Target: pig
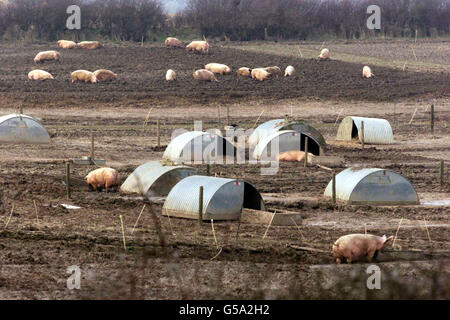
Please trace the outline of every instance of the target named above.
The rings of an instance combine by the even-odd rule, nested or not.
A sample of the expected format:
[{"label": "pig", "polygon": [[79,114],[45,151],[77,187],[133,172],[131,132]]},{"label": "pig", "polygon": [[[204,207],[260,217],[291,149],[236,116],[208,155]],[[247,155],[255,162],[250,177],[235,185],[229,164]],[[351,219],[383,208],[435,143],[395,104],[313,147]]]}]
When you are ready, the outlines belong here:
[{"label": "pig", "polygon": [[318,57],[319,60],[329,60],[330,58],[330,53],[328,49],[327,48],[323,48],[325,49],[322,49],[320,55]]},{"label": "pig", "polygon": [[54,51],[53,50],[49,51],[46,51],[40,52],[35,56],[34,61],[36,63],[41,63],[47,61],[53,60],[58,61],[60,60],[60,54],[58,51]]},{"label": "pig", "polygon": [[169,38],[166,38],[165,43],[166,47],[171,48],[178,48],[182,47],[182,45],[181,41],[176,38],[171,37],[167,37]]},{"label": "pig", "polygon": [[255,68],[257,69],[253,69],[251,72],[252,79],[256,79],[260,81],[262,81],[266,80],[270,78],[270,73],[268,72],[263,68]]},{"label": "pig", "polygon": [[205,69],[216,74],[225,75],[223,74],[227,75],[231,73],[231,68],[226,65],[222,64],[215,63],[212,63],[205,65]]},{"label": "pig", "polygon": [[72,49],[77,47],[77,44],[73,41],[64,40],[61,40],[57,41],[57,43],[60,48],[67,49]]},{"label": "pig", "polygon": [[294,67],[293,66],[289,66],[285,69],[285,73],[284,76],[287,77],[294,76],[296,71]]},{"label": "pig", "polygon": [[54,79],[54,77],[48,72],[41,70],[33,70],[28,73],[28,79],[33,80],[41,80]]},{"label": "pig", "polygon": [[370,78],[374,76],[374,74],[372,72],[371,68],[368,66],[364,66],[362,72],[363,79],[364,78]]},{"label": "pig", "polygon": [[72,83],[76,81],[83,81],[87,83],[89,82],[92,83],[97,83],[97,79],[94,73],[84,70],[79,70],[72,72],[71,76],[72,82]]},{"label": "pig", "polygon": [[91,171],[85,178],[89,186],[89,190],[101,191],[104,186],[107,192],[112,187],[116,187],[119,183],[118,174],[117,170],[110,168],[104,167]]},{"label": "pig", "polygon": [[333,256],[337,263],[341,263],[345,261],[349,264],[354,261],[360,261],[364,259],[371,261],[376,258],[378,252],[382,250],[386,243],[392,240],[393,236],[387,238],[385,234],[381,237],[368,234],[350,234],[340,237],[333,245]]},{"label": "pig", "polygon": [[188,51],[191,51],[203,53],[208,53],[209,51],[209,44],[205,41],[194,41],[189,44],[186,47]]},{"label": "pig", "polygon": [[99,49],[100,48],[104,46],[99,42],[97,41],[82,41],[77,44],[78,49],[79,48],[91,50]]},{"label": "pig", "polygon": [[237,70],[237,76],[239,77],[243,76],[244,77],[250,77],[251,75],[251,71],[253,71],[249,68],[245,67],[242,67]]},{"label": "pig", "polygon": [[166,72],[166,80],[169,81],[175,81],[176,79],[176,72],[174,70],[170,69]]},{"label": "pig", "polygon": [[[300,162],[304,160],[305,158],[305,152],[296,150],[292,151],[287,151],[282,153],[278,155],[278,161],[283,162]],[[308,153],[308,158],[309,160],[312,155],[311,153]]]},{"label": "pig", "polygon": [[196,71],[193,73],[193,76],[195,80],[203,81],[218,82],[213,73],[205,69],[201,69]]},{"label": "pig", "polygon": [[104,69],[100,69],[93,72],[98,82],[99,81],[104,81],[113,80],[117,78],[117,74],[109,70]]},{"label": "pig", "polygon": [[280,68],[276,66],[273,66],[264,68],[271,76],[273,78],[279,78],[279,77],[282,73]]}]

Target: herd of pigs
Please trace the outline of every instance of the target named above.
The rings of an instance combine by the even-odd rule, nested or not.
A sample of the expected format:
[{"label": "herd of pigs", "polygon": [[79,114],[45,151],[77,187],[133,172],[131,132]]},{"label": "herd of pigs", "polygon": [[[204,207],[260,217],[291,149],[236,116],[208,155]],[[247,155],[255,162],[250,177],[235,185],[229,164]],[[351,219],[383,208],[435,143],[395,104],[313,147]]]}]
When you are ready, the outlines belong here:
[{"label": "herd of pigs", "polygon": [[[351,234],[340,237],[333,245],[333,257],[337,263],[360,261],[366,259],[370,261],[376,258],[378,253],[393,237],[379,236],[364,234]],[[89,173],[85,178],[90,190],[100,190],[105,187],[107,192],[111,187],[118,185],[118,171],[111,168],[99,168]],[[71,73],[72,82],[79,81],[94,83],[116,79],[118,75],[109,70],[102,69],[92,72],[85,70],[77,70]],[[280,77],[282,73],[281,69],[276,66],[262,68],[241,67],[236,72],[238,77],[249,77],[261,81]],[[193,74],[194,80],[216,82],[215,74],[224,75],[232,74],[232,69],[226,65],[218,63],[209,63],[202,69],[196,70]],[[78,43],[65,40],[58,40],[58,46],[63,49],[69,49],[80,48],[90,50],[102,48],[102,44],[96,41],[86,41]],[[37,54],[34,60],[35,64],[53,60],[59,62],[61,55],[58,51],[45,51]],[[190,51],[205,54],[209,53],[210,45],[205,41],[193,41],[185,47]],[[29,80],[39,80],[54,79],[51,74],[43,70],[33,70],[28,75]],[[303,151],[301,154],[284,154],[279,157],[279,161],[301,161],[304,157]],[[183,48],[182,42],[175,38],[170,37],[165,40],[166,48]],[[325,47],[318,56],[319,60],[330,60],[330,51]],[[166,81],[176,81],[176,70],[169,69],[166,74]],[[292,65],[285,68],[284,77],[295,76],[295,69]],[[374,76],[369,66],[364,66],[362,74],[365,79]]]},{"label": "herd of pigs", "polygon": [[[100,81],[107,81],[117,79],[117,74],[112,71],[104,69],[100,69],[93,72],[85,70],[77,70],[71,73],[72,82],[79,81],[89,83],[96,83]],[[272,78],[279,78],[282,74],[281,69],[277,66],[269,66],[271,67],[259,68],[240,67],[236,73],[238,77],[250,77],[257,80],[262,81]],[[194,79],[200,81],[218,82],[215,74],[224,75],[228,75],[232,73],[232,69],[227,65],[219,63],[209,63],[202,69],[196,70],[193,74]],[[104,46],[97,41],[85,41],[77,43],[73,41],[63,40],[59,40],[57,43],[60,48],[65,49],[71,49],[80,48],[90,50],[100,49]],[[61,57],[60,52],[53,50],[38,52],[34,60],[35,63],[42,63],[46,61],[59,61]],[[189,51],[205,54],[209,52],[210,46],[207,41],[193,41],[185,47]],[[39,69],[29,71],[28,78],[31,80],[46,80],[55,78],[49,72]],[[183,48],[182,41],[172,37],[168,37],[165,41],[166,48]],[[330,60],[330,52],[327,48],[323,48],[318,57],[319,60]],[[175,81],[177,78],[176,70],[170,69],[166,73],[166,81]],[[294,76],[296,71],[294,67],[290,65],[285,68],[284,76],[289,77]],[[363,78],[369,78],[374,76],[369,66],[364,66],[362,72]]]}]

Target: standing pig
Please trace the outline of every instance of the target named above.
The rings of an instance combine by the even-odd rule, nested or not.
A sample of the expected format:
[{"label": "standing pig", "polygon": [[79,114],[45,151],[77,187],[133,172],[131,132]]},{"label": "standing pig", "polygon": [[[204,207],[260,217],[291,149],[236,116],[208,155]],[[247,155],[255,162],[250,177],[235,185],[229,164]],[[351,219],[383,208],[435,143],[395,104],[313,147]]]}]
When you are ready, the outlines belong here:
[{"label": "standing pig", "polygon": [[188,51],[191,51],[203,53],[208,53],[209,51],[209,44],[205,41],[192,41],[191,43],[186,46],[188,47],[186,47]]},{"label": "standing pig", "polygon": [[83,81],[87,83],[89,82],[92,83],[97,83],[97,79],[94,73],[84,70],[77,70],[71,73],[71,75],[72,83],[76,81]]},{"label": "standing pig", "polygon": [[213,73],[205,69],[202,69],[195,71],[193,74],[194,79],[199,81],[203,81],[218,82]]},{"label": "standing pig", "polygon": [[166,81],[175,81],[176,79],[176,72],[174,71],[175,70],[169,69],[166,74]]},{"label": "standing pig", "polygon": [[288,66],[285,70],[285,77],[287,77],[294,76],[296,71],[295,72],[295,68],[292,66]]},{"label": "standing pig", "polygon": [[52,60],[59,61],[60,59],[60,54],[58,51],[54,51],[52,50],[50,51],[46,51],[40,52],[35,56],[34,61],[35,63],[39,63]]},{"label": "standing pig", "polygon": [[263,68],[255,68],[257,69],[253,69],[251,72],[252,79],[256,79],[260,81],[262,81],[266,80],[270,78],[271,74],[268,72]]},{"label": "standing pig", "polygon": [[243,76],[246,77],[250,77],[251,75],[251,69],[247,67],[242,67],[237,70],[237,76],[239,77]]},{"label": "standing pig", "polygon": [[212,72],[216,74],[225,75],[227,75],[231,73],[231,68],[228,66],[223,64],[215,63],[210,63],[206,65],[205,64],[205,69]]},{"label": "standing pig", "polygon": [[264,68],[273,78],[280,78],[278,77],[282,75],[281,69],[279,67],[275,66],[273,66]]},{"label": "standing pig", "polygon": [[378,252],[382,250],[386,243],[392,240],[393,236],[387,238],[384,234],[382,237],[366,234],[350,234],[341,237],[333,244],[333,256],[337,263],[341,263],[345,261],[350,264],[353,261],[359,261],[365,258],[369,261],[376,258]]},{"label": "standing pig", "polygon": [[85,178],[89,186],[89,190],[101,191],[104,186],[107,193],[110,188],[119,185],[118,177],[118,173],[115,169],[104,167],[91,171]]},{"label": "standing pig", "polygon": [[171,48],[178,48],[182,47],[182,45],[181,41],[176,38],[171,37],[167,37],[169,38],[166,38],[165,43],[166,47]]},{"label": "standing pig", "polygon": [[365,78],[370,78],[374,76],[374,74],[372,72],[371,68],[368,66],[364,66],[363,69],[362,74],[364,79]]}]

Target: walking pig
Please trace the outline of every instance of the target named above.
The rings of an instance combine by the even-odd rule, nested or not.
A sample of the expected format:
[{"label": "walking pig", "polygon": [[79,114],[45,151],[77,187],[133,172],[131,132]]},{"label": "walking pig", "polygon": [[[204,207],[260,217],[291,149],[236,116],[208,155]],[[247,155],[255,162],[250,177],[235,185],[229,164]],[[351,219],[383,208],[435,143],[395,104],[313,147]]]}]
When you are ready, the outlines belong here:
[{"label": "walking pig", "polygon": [[382,250],[386,243],[392,240],[393,236],[387,238],[384,234],[382,237],[368,234],[350,234],[341,237],[333,244],[333,256],[337,263],[341,263],[345,261],[349,264],[354,261],[360,261],[366,258],[369,261],[376,258],[378,252]]}]

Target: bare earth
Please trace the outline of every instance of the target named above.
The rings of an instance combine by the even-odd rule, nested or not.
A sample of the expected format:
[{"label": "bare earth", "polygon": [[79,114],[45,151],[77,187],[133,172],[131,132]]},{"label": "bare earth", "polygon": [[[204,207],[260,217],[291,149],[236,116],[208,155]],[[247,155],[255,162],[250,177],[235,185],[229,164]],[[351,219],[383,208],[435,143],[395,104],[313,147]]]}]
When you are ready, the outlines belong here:
[{"label": "bare earth", "polygon": [[[0,115],[16,112],[19,106],[24,106],[24,113],[40,119],[52,138],[51,145],[0,144],[0,299],[143,298],[147,299],[306,298],[405,298],[450,299],[450,191],[448,161],[445,168],[446,186],[439,185],[439,161],[450,159],[450,106],[449,55],[435,53],[449,50],[449,41],[416,43],[418,58],[430,68],[419,65],[406,73],[387,62],[375,80],[361,81],[360,74],[363,59],[390,59],[377,54],[385,48],[399,56],[410,58],[410,44],[386,43],[362,44],[362,52],[349,51],[360,58],[353,63],[337,59],[326,65],[288,55],[273,55],[272,44],[267,44],[267,55],[255,54],[254,47],[264,50],[263,44],[237,45],[242,48],[227,51],[228,44],[218,44],[209,56],[192,55],[155,46],[142,47],[128,44],[106,46],[105,52],[63,51],[63,63],[38,66],[57,75],[55,82],[32,83],[26,79],[26,73],[33,68],[32,57],[40,50],[54,45],[0,45]],[[411,181],[423,202],[420,206],[386,207],[333,205],[322,196],[331,174],[317,167],[303,168],[303,164],[281,164],[279,174],[270,177],[260,175],[260,165],[212,165],[211,174],[223,177],[246,179],[261,192],[269,209],[298,212],[305,218],[301,226],[281,227],[220,222],[214,223],[217,245],[209,222],[199,228],[197,221],[161,217],[161,203],[147,204],[133,234],[132,230],[143,205],[143,199],[119,194],[89,192],[83,178],[95,166],[73,166],[72,171],[72,197],[67,201],[65,190],[65,161],[90,154],[89,134],[93,131],[96,141],[96,158],[107,159],[107,165],[118,169],[122,182],[139,164],[161,158],[175,128],[193,129],[194,120],[202,120],[204,129],[223,128],[228,105],[232,122],[247,130],[264,121],[289,115],[306,120],[323,134],[329,146],[326,154],[345,157],[345,164],[336,171],[355,165],[392,169]],[[331,245],[341,235],[366,231],[375,234],[397,235],[395,246],[390,245],[379,255],[377,264],[383,271],[382,290],[366,290],[367,264],[335,265],[331,255]],[[245,57],[245,64],[258,63],[283,67],[290,62],[307,68],[296,80],[276,79],[260,84],[246,78],[236,87],[234,75],[220,78],[218,85],[195,83],[190,77],[191,72],[206,62],[226,62],[237,68]],[[335,141],[339,119],[349,115],[386,118],[394,128],[395,144],[385,146],[369,145],[362,151],[360,145]],[[108,68],[119,73],[119,81],[97,85],[71,84],[68,75],[85,64],[87,69]],[[339,79],[344,82],[328,89],[312,77],[316,68],[348,73]],[[67,290],[67,266],[78,265],[82,271],[81,290]],[[174,64],[182,68],[180,81],[172,87],[163,82],[164,71]],[[429,125],[429,104],[435,104],[435,134],[431,136]],[[161,149],[156,146],[156,119],[162,120]],[[127,250],[124,250],[119,215],[123,215]],[[337,55],[346,53],[345,44],[335,44]],[[280,54],[291,49],[291,44],[279,44]],[[66,210],[60,204],[77,205],[81,210]],[[310,247],[318,251],[303,251],[298,247]],[[322,44],[307,44],[314,51]],[[206,166],[197,167],[206,174]],[[149,124],[143,124],[149,114]]]}]

